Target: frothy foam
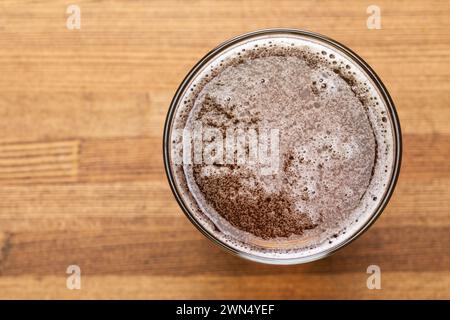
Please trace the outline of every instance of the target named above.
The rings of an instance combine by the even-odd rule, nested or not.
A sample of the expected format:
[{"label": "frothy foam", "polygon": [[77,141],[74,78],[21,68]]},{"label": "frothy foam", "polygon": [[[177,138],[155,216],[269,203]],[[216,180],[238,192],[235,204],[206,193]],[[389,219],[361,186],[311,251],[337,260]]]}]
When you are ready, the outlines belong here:
[{"label": "frothy foam", "polygon": [[[277,128],[280,132],[280,170],[276,175],[261,175],[256,166],[215,165],[172,165],[175,181],[183,199],[195,218],[206,230],[231,247],[260,257],[279,258],[293,258],[307,256],[341,244],[365,223],[378,206],[392,174],[393,152],[394,141],[391,120],[381,95],[365,72],[346,56],[333,48],[306,37],[279,35],[256,37],[228,48],[205,65],[187,87],[176,111],[172,129],[192,128],[195,122],[223,130],[232,126],[244,129]],[[174,136],[172,144],[177,142]]]}]

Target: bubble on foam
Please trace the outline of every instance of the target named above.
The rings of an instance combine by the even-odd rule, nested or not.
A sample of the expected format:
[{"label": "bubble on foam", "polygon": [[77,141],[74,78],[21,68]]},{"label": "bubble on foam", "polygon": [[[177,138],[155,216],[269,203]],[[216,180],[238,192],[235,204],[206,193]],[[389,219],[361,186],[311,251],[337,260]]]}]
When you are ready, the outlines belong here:
[{"label": "bubble on foam", "polygon": [[[224,52],[219,58],[212,61],[210,67],[211,76],[201,72],[185,95],[183,104],[177,108],[177,117],[174,126],[181,128],[185,126],[200,92],[219,75],[225,74],[230,66],[243,64],[250,59],[278,56],[282,53],[300,58],[310,67],[320,72],[311,73],[316,76],[311,82],[312,92],[321,98],[304,109],[313,108],[324,109],[346,101],[332,101],[336,93],[342,89],[342,80],[364,106],[367,118],[374,128],[373,134],[378,146],[376,156],[377,162],[373,170],[373,176],[368,187],[372,191],[365,194],[358,206],[347,217],[355,223],[344,222],[345,226],[324,226],[323,237],[311,236],[308,230],[302,237],[304,241],[296,242],[295,236],[266,243],[262,241],[248,241],[253,236],[242,231],[237,237],[235,229],[225,221],[220,221],[220,214],[212,215],[199,205],[199,198],[191,197],[202,193],[195,189],[195,184],[186,185],[186,172],[181,169],[175,177],[183,198],[191,200],[191,208],[195,216],[207,230],[232,247],[261,257],[283,257],[288,258],[306,256],[326,249],[330,241],[335,245],[344,241],[370,217],[370,213],[375,209],[383,195],[384,189],[389,175],[384,174],[386,170],[391,173],[392,167],[383,163],[391,164],[393,160],[393,153],[383,153],[392,142],[392,128],[388,125],[383,133],[377,123],[387,123],[389,119],[379,116],[385,109],[383,100],[373,85],[367,85],[368,80],[361,69],[340,53],[313,42],[308,39],[278,37],[271,39],[257,39]],[[324,168],[332,157],[350,159],[360,152],[362,146],[350,138],[349,141],[338,140],[339,132],[330,132],[329,136],[317,136],[295,152],[300,156],[291,167],[302,174],[298,188],[293,189],[296,196],[307,198],[316,198],[320,188],[334,187],[327,184],[317,186],[318,170]],[[314,221],[320,221],[320,215],[317,211],[311,212],[303,203],[298,202],[298,209],[308,213]],[[231,100],[233,93],[222,89],[219,99],[221,103]],[[261,185],[269,192],[273,192],[277,189],[270,179]],[[343,198],[350,198],[356,194],[354,189],[343,188]],[[271,81],[264,76],[256,84],[265,86],[270,85]],[[299,121],[293,116],[289,125],[299,126]],[[319,54],[323,55],[320,63],[310,58]],[[248,180],[248,189],[254,188],[255,181]],[[244,86],[246,90],[255,90],[255,86],[248,87]],[[295,247],[284,244],[295,241]],[[318,150],[327,156],[318,157]],[[305,133],[304,128],[299,128],[298,133]],[[353,79],[345,74],[355,74]],[[305,163],[312,168],[305,170]],[[285,70],[281,70],[281,76],[285,76]],[[369,105],[366,101],[377,100]],[[322,145],[325,140],[329,146]],[[343,70],[355,70],[347,73]],[[242,54],[236,55],[238,49]]]}]

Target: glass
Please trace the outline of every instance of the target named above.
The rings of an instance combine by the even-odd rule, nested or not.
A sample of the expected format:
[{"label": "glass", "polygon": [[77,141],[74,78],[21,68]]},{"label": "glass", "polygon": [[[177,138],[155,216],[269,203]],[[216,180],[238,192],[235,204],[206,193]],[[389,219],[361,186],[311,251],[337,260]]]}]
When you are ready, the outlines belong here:
[{"label": "glass", "polygon": [[[304,263],[320,259],[328,256],[350,243],[368,229],[380,215],[386,206],[393,192],[399,174],[401,159],[401,130],[394,104],[387,90],[377,75],[365,61],[352,51],[343,45],[327,37],[307,31],[291,29],[265,29],[240,35],[221,44],[207,54],[192,68],[179,87],[170,105],[165,124],[163,142],[164,165],[170,186],[177,201],[188,218],[205,236],[226,250],[241,257],[258,262],[272,264],[293,264]],[[391,173],[382,196],[376,209],[371,213],[369,218],[356,230],[349,235],[345,240],[325,250],[301,257],[283,258],[266,257],[241,250],[218,238],[199,221],[191,211],[176,182],[171,162],[171,134],[176,110],[194,78],[213,60],[230,48],[261,37],[268,38],[282,36],[307,38],[331,48],[344,56],[354,64],[362,69],[366,77],[372,82],[372,86],[376,89],[386,108],[390,121],[393,140],[393,160]]]}]

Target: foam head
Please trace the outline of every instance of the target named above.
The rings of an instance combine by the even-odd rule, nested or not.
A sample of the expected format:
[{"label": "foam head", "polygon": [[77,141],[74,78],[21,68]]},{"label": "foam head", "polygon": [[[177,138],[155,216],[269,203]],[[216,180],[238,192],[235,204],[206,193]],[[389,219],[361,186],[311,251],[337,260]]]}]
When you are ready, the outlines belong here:
[{"label": "foam head", "polygon": [[172,156],[170,164],[176,187],[190,214],[205,230],[230,248],[256,257],[286,259],[307,257],[339,246],[350,238],[370,220],[385,196],[393,174],[395,159],[395,139],[392,119],[385,100],[379,89],[365,70],[344,52],[331,45],[310,37],[282,33],[249,37],[217,52],[197,71],[186,85],[176,106],[171,127],[170,151]]}]

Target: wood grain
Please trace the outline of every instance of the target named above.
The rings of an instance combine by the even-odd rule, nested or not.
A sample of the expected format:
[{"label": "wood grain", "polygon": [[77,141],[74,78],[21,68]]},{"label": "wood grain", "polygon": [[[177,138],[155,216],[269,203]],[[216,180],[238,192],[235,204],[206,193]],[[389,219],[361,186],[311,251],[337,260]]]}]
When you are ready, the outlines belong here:
[{"label": "wood grain", "polygon": [[[0,8],[0,298],[300,298],[450,298],[450,3],[446,1],[345,1],[258,1],[206,0],[186,1],[74,1],[81,7],[81,30],[66,29],[66,1],[17,1],[3,0]],[[397,107],[403,131],[404,151],[401,175],[394,195],[385,212],[372,228],[354,243],[326,260],[298,266],[267,266],[241,260],[223,251],[204,238],[186,219],[173,198],[165,177],[162,160],[162,130],[168,106],[179,83],[196,61],[217,44],[231,37],[248,31],[270,27],[290,27],[312,30],[329,36],[352,48],[373,67],[389,89]],[[77,263],[82,269],[82,290],[66,290],[66,267]],[[382,10],[382,30],[366,29],[366,7],[376,3]],[[382,271],[382,290],[368,290],[366,268],[372,264],[379,265]]]}]

